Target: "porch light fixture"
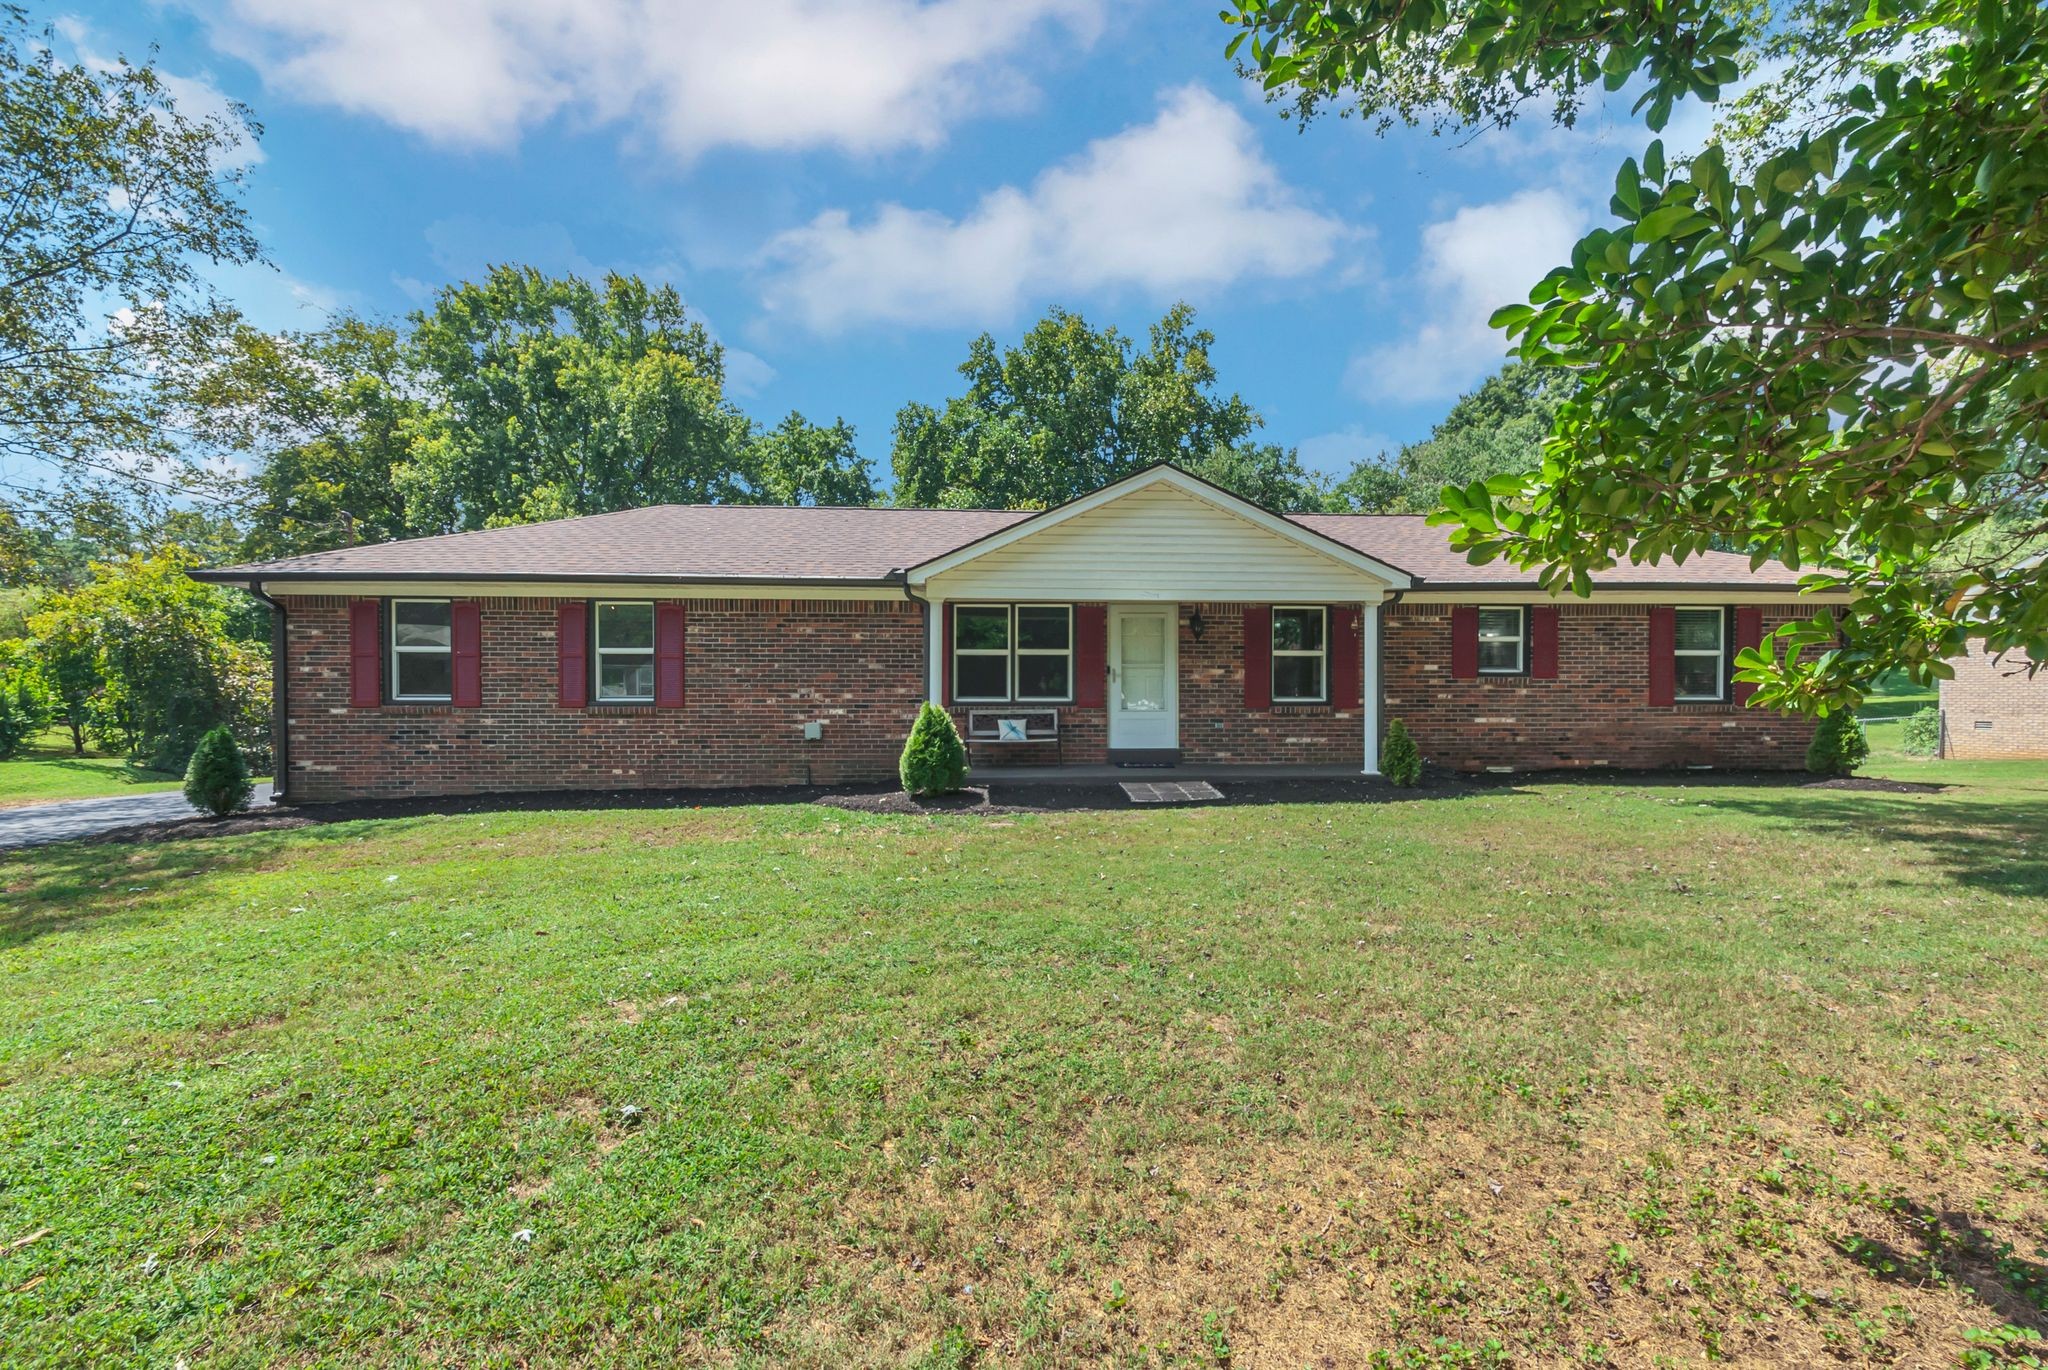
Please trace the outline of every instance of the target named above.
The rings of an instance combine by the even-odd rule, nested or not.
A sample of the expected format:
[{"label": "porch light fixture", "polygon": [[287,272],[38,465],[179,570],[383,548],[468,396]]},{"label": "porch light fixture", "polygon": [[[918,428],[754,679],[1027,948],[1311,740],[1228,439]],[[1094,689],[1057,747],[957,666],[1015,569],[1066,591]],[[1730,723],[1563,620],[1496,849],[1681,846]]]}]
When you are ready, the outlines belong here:
[{"label": "porch light fixture", "polygon": [[1206,622],[1200,610],[1196,608],[1192,613],[1188,621],[1188,627],[1193,640],[1198,643],[1203,640],[1206,630]]}]

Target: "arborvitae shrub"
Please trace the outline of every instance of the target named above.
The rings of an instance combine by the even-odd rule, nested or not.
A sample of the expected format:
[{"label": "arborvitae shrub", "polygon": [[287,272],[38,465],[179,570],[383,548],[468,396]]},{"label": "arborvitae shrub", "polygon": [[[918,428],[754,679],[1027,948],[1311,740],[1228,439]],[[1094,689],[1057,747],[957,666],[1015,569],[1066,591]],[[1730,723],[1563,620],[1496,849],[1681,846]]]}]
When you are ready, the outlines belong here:
[{"label": "arborvitae shrub", "polygon": [[198,744],[187,767],[182,793],[191,804],[219,818],[246,807],[253,791],[247,765],[229,729],[222,725],[207,733]]},{"label": "arborvitae shrub", "polygon": [[1381,768],[1383,775],[1394,785],[1406,787],[1415,785],[1419,780],[1422,769],[1422,761],[1415,743],[1402,721],[1396,718],[1389,724],[1382,749]]},{"label": "arborvitae shrub", "polygon": [[1821,775],[1848,776],[1868,755],[1868,742],[1860,723],[1853,714],[1839,709],[1821,720],[1807,752],[1806,765],[1810,772]]},{"label": "arborvitae shrub", "polygon": [[911,730],[901,757],[899,771],[903,790],[914,797],[953,793],[962,787],[968,771],[966,748],[949,713],[934,703],[928,702],[923,705]]}]

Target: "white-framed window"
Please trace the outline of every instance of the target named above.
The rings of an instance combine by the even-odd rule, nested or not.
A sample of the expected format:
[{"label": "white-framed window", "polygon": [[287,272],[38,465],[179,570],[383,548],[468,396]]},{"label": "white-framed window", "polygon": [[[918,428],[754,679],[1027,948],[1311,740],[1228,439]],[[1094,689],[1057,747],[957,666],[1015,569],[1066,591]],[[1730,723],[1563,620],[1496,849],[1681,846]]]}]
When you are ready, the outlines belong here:
[{"label": "white-framed window", "polygon": [[1520,606],[1482,607],[1478,610],[1478,668],[1481,674],[1519,675],[1526,671],[1526,609]]},{"label": "white-framed window", "polygon": [[1010,699],[1011,609],[1006,605],[959,605],[953,607],[953,666],[952,699],[963,702],[1006,702]]},{"label": "white-framed window", "polygon": [[395,702],[446,702],[452,698],[452,606],[449,600],[393,599],[388,604],[390,647],[390,698]]},{"label": "white-framed window", "polygon": [[1674,657],[1675,699],[1682,702],[1710,702],[1724,699],[1727,675],[1726,662],[1726,615],[1720,607],[1705,608],[1678,608],[1675,612]]},{"label": "white-framed window", "polygon": [[595,603],[593,649],[597,701],[619,703],[652,703],[655,693],[655,606],[649,601],[602,601]]},{"label": "white-framed window", "polygon": [[1069,700],[1072,696],[1073,625],[1071,605],[1016,605],[1014,612],[1015,667],[1014,672],[1015,698],[1022,701],[1047,702]]},{"label": "white-framed window", "polygon": [[1327,609],[1320,606],[1275,606],[1272,611],[1271,696],[1274,703],[1319,703],[1327,700]]}]

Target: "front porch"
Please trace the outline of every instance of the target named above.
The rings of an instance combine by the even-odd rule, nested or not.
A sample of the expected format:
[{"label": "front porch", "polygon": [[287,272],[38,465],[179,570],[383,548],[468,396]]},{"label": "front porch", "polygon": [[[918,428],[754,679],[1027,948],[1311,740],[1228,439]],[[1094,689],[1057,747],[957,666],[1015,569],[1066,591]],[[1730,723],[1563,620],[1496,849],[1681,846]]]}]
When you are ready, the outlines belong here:
[{"label": "front porch", "polygon": [[1354,765],[1236,764],[1205,762],[1185,762],[1161,766],[1141,766],[1098,763],[1019,765],[1010,764],[974,765],[970,774],[970,784],[1069,784],[1087,782],[1117,783],[1153,780],[1254,781],[1258,782],[1348,780],[1361,779],[1361,767]]}]

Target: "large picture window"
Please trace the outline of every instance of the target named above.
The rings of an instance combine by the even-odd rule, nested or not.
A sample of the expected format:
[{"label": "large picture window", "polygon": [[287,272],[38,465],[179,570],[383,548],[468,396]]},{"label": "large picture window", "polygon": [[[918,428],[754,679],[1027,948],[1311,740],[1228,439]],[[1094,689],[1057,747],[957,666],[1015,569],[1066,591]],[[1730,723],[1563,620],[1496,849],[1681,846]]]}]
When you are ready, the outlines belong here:
[{"label": "large picture window", "polygon": [[1679,701],[1704,702],[1724,699],[1727,673],[1725,662],[1725,613],[1720,607],[1710,608],[1680,608],[1675,611],[1674,666],[1675,697]]},{"label": "large picture window", "polygon": [[450,600],[394,599],[389,604],[391,693],[392,701],[446,702],[452,698],[452,621]]},{"label": "large picture window", "polygon": [[595,607],[594,653],[596,668],[596,698],[601,702],[652,702],[655,694],[654,605],[650,602],[598,602]]},{"label": "large picture window", "polygon": [[962,702],[1061,702],[1072,698],[1073,662],[1073,630],[1071,605],[967,605],[953,607],[953,699]]},{"label": "large picture window", "polygon": [[1483,674],[1521,675],[1526,669],[1526,613],[1522,607],[1483,607],[1478,610],[1478,669]]},{"label": "large picture window", "polygon": [[1272,612],[1272,700],[1276,703],[1319,703],[1327,700],[1327,612],[1325,608],[1276,606]]}]

